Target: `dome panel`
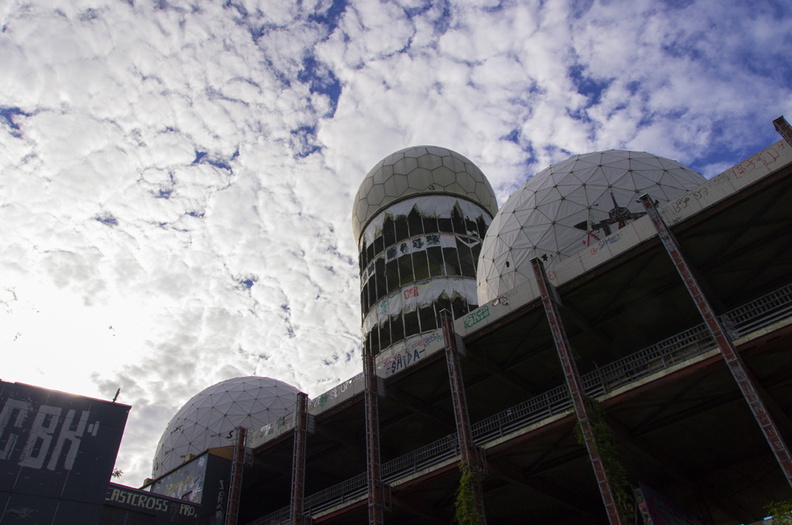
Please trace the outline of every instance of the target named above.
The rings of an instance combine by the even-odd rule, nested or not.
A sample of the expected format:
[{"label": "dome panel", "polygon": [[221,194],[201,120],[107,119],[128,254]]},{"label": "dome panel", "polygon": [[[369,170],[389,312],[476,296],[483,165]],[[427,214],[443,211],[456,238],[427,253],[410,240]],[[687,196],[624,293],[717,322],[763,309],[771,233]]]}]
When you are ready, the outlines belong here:
[{"label": "dome panel", "polygon": [[449,155],[442,158],[443,165],[455,172],[464,172],[466,168],[465,167],[465,162],[461,160],[454,156]]},{"label": "dome panel", "polygon": [[418,165],[422,168],[429,170],[432,170],[441,166],[442,166],[442,158],[436,155],[429,153],[418,158]]},{"label": "dome panel", "polygon": [[[529,262],[534,257],[540,256],[547,265],[570,256],[585,248],[591,237],[602,238],[644,214],[643,206],[637,200],[645,192],[662,203],[675,199],[704,182],[704,177],[677,162],[644,152],[611,150],[575,156],[551,166],[531,178],[510,197],[495,217],[484,240],[478,266],[478,282],[479,304],[484,304],[529,279],[533,274]],[[513,232],[518,226],[518,237],[508,245],[502,242],[502,232]]]},{"label": "dome panel", "polygon": [[293,411],[298,389],[278,380],[262,377],[241,377],[224,381],[207,388],[189,400],[170,421],[158,445],[152,472],[153,477],[161,476],[181,464],[186,456],[200,454],[210,448],[232,444],[233,430],[239,426],[257,429]]},{"label": "dome panel", "polygon": [[409,173],[418,167],[418,163],[416,159],[410,157],[406,157],[396,162],[393,166],[393,174],[405,175]]}]

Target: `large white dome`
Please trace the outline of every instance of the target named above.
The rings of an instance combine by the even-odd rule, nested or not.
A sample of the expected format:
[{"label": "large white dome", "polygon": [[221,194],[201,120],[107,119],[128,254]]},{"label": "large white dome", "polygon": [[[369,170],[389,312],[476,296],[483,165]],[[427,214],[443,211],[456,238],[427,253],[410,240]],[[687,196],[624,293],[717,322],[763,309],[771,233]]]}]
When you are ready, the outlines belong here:
[{"label": "large white dome", "polygon": [[484,240],[477,271],[479,305],[483,304],[534,277],[529,261],[539,256],[549,265],[572,255],[644,214],[644,207],[636,200],[645,193],[662,203],[669,202],[706,181],[704,177],[675,161],[643,152],[611,150],[575,156],[547,168],[531,178],[510,197],[494,218]]},{"label": "large white dome", "polygon": [[493,216],[497,210],[497,200],[489,183],[479,168],[464,156],[451,150],[435,146],[414,146],[393,153],[375,165],[369,172],[362,182],[355,198],[353,212],[353,229],[356,241],[360,242],[360,235],[368,221],[381,209],[412,194],[430,192],[440,194],[461,195],[485,208]]},{"label": "large white dome", "polygon": [[179,466],[188,456],[200,454],[208,449],[233,444],[233,430],[239,426],[256,430],[294,410],[298,389],[278,380],[262,377],[240,377],[220,382],[203,390],[188,401],[169,422],[157,448],[152,474],[156,478]]}]

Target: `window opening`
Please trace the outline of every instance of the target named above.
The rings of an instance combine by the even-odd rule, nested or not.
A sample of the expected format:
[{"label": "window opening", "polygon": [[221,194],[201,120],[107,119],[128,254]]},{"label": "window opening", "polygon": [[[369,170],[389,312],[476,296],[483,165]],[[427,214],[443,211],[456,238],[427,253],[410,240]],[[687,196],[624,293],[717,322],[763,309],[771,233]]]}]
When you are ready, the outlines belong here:
[{"label": "window opening", "polygon": [[437,323],[435,318],[434,305],[430,303],[429,305],[419,308],[419,319],[421,331],[424,332],[436,329],[437,327]]},{"label": "window opening", "polygon": [[381,234],[375,238],[374,243],[374,251],[375,255],[379,255],[384,249],[384,238]]},{"label": "window opening", "polygon": [[404,313],[405,334],[405,338],[419,333],[419,329],[418,314],[417,310],[413,311]]},{"label": "window opening", "polygon": [[472,254],[471,249],[458,238],[456,242],[462,276],[476,278],[476,270]]},{"label": "window opening", "polygon": [[429,264],[426,250],[412,253],[414,275],[416,281],[420,281],[430,278],[430,273]]},{"label": "window opening", "polygon": [[390,215],[386,215],[386,217],[383,226],[383,237],[385,246],[390,246],[396,242],[395,223]]},{"label": "window opening", "polygon": [[456,249],[454,248],[442,248],[445,266],[445,271],[446,275],[453,276],[460,276],[461,274],[459,262]]},{"label": "window opening", "polygon": [[395,219],[396,242],[398,242],[408,238],[409,234],[407,223],[407,220],[405,216],[400,216]]},{"label": "window opening", "polygon": [[391,317],[391,344],[393,344],[404,339],[404,328],[402,322],[402,316],[399,314]]},{"label": "window opening", "polygon": [[376,283],[376,301],[377,301],[387,294],[387,278],[385,270],[385,261],[384,257],[379,257],[375,262],[376,275],[378,275]]},{"label": "window opening", "polygon": [[458,234],[466,234],[466,230],[464,220],[458,205],[457,203],[453,208],[451,214],[451,219],[453,227],[453,231]]},{"label": "window opening", "polygon": [[413,281],[412,263],[412,259],[409,254],[402,256],[398,259],[399,263],[400,287]]},{"label": "window opening", "polygon": [[439,247],[431,247],[426,250],[429,266],[430,275],[433,277],[442,276],[443,274],[443,262],[442,249]]},{"label": "window opening", "polygon": [[421,216],[418,211],[417,206],[414,206],[410,212],[408,216],[409,235],[412,237],[423,234],[424,232],[423,225]]},{"label": "window opening", "polygon": [[394,258],[388,261],[385,266],[385,273],[387,281],[387,294],[389,294],[398,288],[399,282],[398,259]]},{"label": "window opening", "polygon": [[424,216],[423,219],[423,227],[425,233],[434,233],[438,232],[438,225],[437,218],[433,216],[428,217]]},{"label": "window opening", "polygon": [[390,319],[386,316],[385,322],[381,325],[379,330],[380,338],[381,348],[387,348],[391,343],[391,338]]}]

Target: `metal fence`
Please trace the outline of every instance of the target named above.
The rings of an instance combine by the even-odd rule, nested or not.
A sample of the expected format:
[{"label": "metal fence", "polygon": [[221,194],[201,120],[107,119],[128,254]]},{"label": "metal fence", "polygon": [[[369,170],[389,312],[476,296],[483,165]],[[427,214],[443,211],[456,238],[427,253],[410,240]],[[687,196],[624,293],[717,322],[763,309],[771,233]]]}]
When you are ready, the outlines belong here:
[{"label": "metal fence", "polygon": [[[586,395],[597,397],[716,348],[717,346],[707,330],[706,325],[702,323],[581,376]],[[566,385],[561,385],[478,422],[472,425],[474,441],[480,446],[557,414],[571,410],[571,403]],[[721,319],[727,330],[736,338],[770,325],[792,314],[792,283],[721,315]],[[459,451],[456,434],[452,434],[382,464],[383,481],[392,482],[440,463],[458,455]],[[307,515],[313,514],[359,497],[366,493],[366,474],[362,473],[343,482],[306,497],[303,505]],[[289,512],[287,507],[250,523],[247,525],[274,525],[288,522]]]}]

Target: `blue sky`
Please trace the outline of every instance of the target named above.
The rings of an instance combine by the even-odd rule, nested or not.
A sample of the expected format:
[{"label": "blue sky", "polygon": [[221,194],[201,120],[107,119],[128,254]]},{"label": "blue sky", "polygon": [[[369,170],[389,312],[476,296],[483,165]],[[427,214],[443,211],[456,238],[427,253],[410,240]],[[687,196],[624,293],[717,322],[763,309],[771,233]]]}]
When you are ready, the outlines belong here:
[{"label": "blue sky", "polygon": [[121,386],[121,401],[134,405],[118,462],[132,485],[148,475],[157,439],[181,403],[208,385],[233,376],[256,374],[279,378],[315,396],[360,371],[357,257],[350,222],[353,195],[368,170],[387,154],[411,145],[434,144],[454,149],[479,164],[502,202],[531,175],[574,154],[614,148],[647,151],[680,161],[709,178],[779,139],[771,120],[792,112],[791,17],[783,2],[649,1],[352,1],[10,0],[0,4],[0,347],[5,362],[1,377],[110,399]]}]

